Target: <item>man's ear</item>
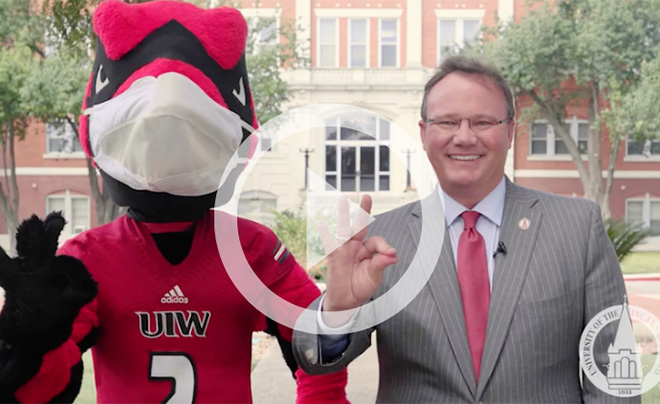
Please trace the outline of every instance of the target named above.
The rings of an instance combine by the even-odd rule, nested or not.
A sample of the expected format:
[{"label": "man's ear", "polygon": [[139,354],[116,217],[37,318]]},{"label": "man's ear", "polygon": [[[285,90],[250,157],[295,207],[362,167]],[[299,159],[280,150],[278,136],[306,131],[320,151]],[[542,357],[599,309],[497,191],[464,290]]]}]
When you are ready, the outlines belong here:
[{"label": "man's ear", "polygon": [[516,126],[515,117],[512,117],[507,125],[508,146],[508,149],[511,149],[514,136],[515,136],[515,128]]},{"label": "man's ear", "polygon": [[420,130],[420,135],[423,147],[426,152],[426,122],[425,124],[424,120],[420,119],[420,120],[418,123]]}]

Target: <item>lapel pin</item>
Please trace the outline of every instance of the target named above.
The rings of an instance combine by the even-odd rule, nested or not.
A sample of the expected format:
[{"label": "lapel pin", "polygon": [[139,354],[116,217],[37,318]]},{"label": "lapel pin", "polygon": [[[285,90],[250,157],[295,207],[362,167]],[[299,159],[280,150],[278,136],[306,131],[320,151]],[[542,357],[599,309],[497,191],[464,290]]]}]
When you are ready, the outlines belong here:
[{"label": "lapel pin", "polygon": [[518,227],[523,230],[525,230],[529,229],[531,222],[528,218],[524,217],[518,223]]}]

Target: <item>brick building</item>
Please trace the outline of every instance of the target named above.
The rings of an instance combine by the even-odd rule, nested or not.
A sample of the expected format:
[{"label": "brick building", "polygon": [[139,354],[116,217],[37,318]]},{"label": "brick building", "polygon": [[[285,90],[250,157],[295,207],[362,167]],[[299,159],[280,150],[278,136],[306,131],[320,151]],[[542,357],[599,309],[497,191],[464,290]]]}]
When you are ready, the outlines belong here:
[{"label": "brick building", "polygon": [[[391,121],[419,141],[417,125],[423,86],[445,51],[473,40],[483,25],[494,25],[497,16],[504,20],[518,19],[525,14],[525,0],[474,0],[450,1],[410,0],[246,0],[237,2],[247,19],[268,18],[274,23],[255,34],[267,46],[268,31],[289,20],[300,26],[299,38],[309,43],[306,53],[312,67],[284,72],[293,95],[286,109],[317,103],[342,103],[366,108]],[[376,129],[378,140],[339,136],[342,121],[336,121],[337,132],[303,144],[293,140],[275,145],[242,193],[241,210],[244,214],[264,213],[271,207],[294,210],[300,203],[304,186],[304,149],[314,150],[309,159],[309,168],[341,191],[354,196],[361,192],[371,192],[377,204],[375,211],[388,209],[410,200],[414,195],[407,191],[405,162],[399,156],[406,145],[388,142],[388,124],[375,119],[364,124]],[[77,145],[61,130],[36,124],[23,142],[16,143],[17,171],[20,193],[20,218],[36,213],[42,215],[52,209],[63,209],[71,222],[65,233],[70,235],[96,225],[94,203],[91,197],[85,160]],[[507,160],[506,173],[517,184],[579,198],[583,193],[578,174],[562,142],[543,121],[518,122],[516,140]],[[617,158],[610,206],[613,216],[641,222],[657,234],[646,247],[660,249],[660,141],[642,144],[625,140]],[[586,133],[587,108],[569,108],[567,124],[579,146]],[[412,173],[419,169],[422,156],[415,155],[410,166]],[[5,246],[7,238],[4,221],[0,221],[0,240]],[[604,159],[609,149],[608,135],[603,132]],[[518,100],[518,113],[529,101]],[[431,187],[433,179],[427,184],[416,184],[420,189]]]}]

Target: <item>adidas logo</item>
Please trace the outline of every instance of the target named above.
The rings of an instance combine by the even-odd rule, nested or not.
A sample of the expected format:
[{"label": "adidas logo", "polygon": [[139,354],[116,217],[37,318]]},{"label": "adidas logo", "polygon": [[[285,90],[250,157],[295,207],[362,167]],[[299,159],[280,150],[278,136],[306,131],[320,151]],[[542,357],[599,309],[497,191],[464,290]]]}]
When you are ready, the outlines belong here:
[{"label": "adidas logo", "polygon": [[188,304],[188,298],[184,296],[183,292],[178,285],[175,285],[169,292],[165,293],[161,299],[161,303],[170,304],[179,303],[184,304]]}]

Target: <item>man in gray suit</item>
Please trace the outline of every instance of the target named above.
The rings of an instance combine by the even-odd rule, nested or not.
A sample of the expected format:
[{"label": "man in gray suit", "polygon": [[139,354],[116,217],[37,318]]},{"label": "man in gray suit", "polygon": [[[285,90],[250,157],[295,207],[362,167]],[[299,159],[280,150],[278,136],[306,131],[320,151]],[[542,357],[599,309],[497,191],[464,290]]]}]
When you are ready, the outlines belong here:
[{"label": "man in gray suit", "polygon": [[[414,203],[379,216],[367,231],[360,232],[329,256],[326,294],[312,308],[322,307],[318,328],[341,328],[346,334],[321,336],[299,331],[294,332],[294,352],[303,370],[316,375],[341,370],[369,346],[372,332],[376,331],[380,370],[377,402],[426,403],[456,403],[495,402],[545,403],[622,402],[621,398],[607,395],[585,379],[581,384],[578,346],[582,331],[591,318],[605,308],[623,303],[625,288],[617,257],[604,229],[598,205],[587,200],[562,197],[516,186],[504,176],[505,159],[514,135],[514,105],[511,90],[496,69],[474,59],[455,57],[447,58],[425,87],[419,127],[424,148],[440,182],[440,189],[425,201],[438,212],[444,212],[445,223],[443,248],[425,287],[405,308],[387,320],[368,329],[348,334],[361,312],[359,307],[390,289],[407,270],[418,247],[423,218],[421,204]],[[608,346],[613,340],[614,326],[600,333],[598,346]],[[330,311],[357,310],[350,321],[329,317]],[[362,208],[368,211],[372,203],[368,197],[362,200]]]}]

